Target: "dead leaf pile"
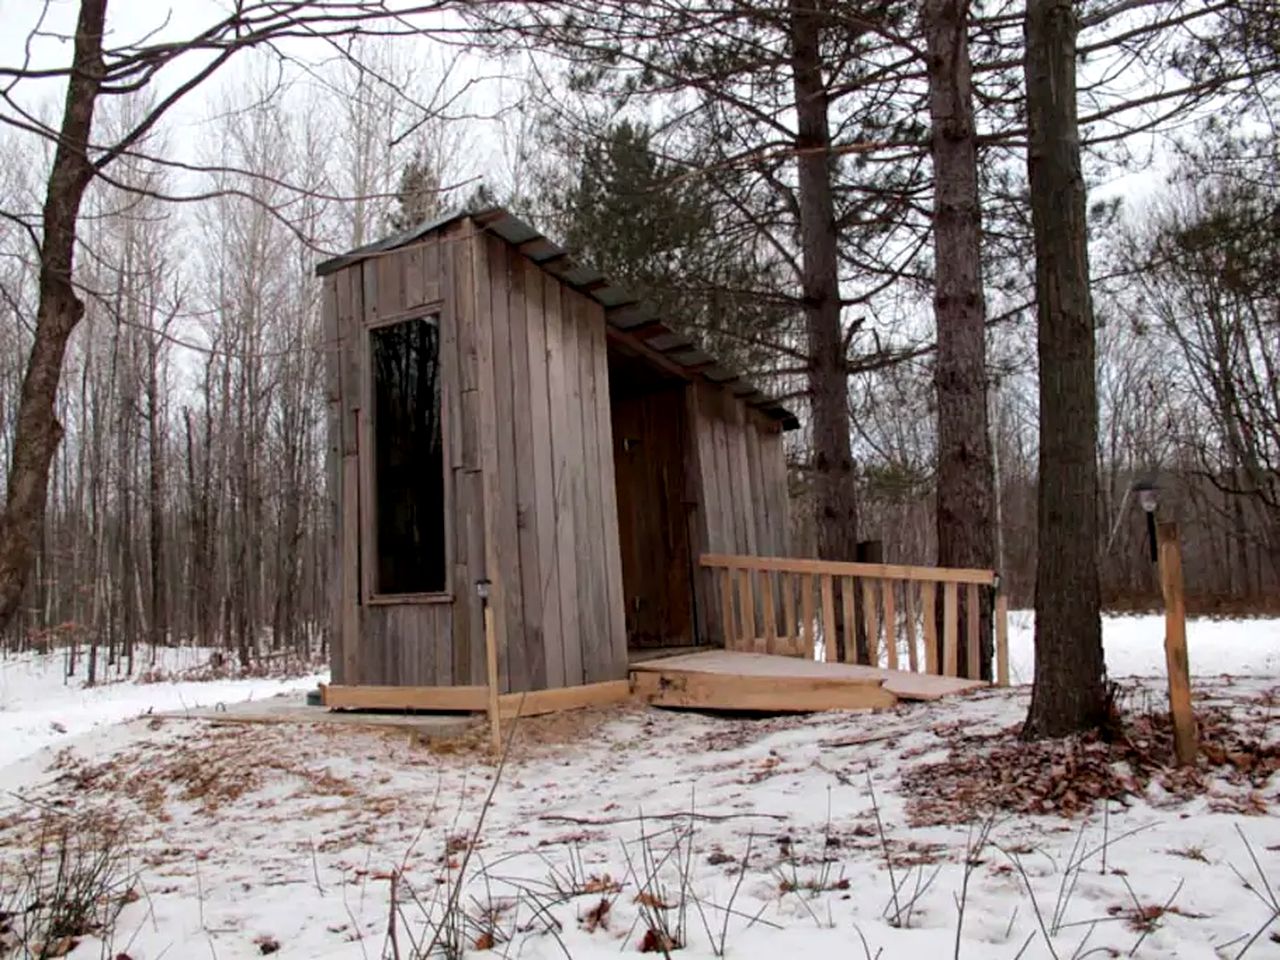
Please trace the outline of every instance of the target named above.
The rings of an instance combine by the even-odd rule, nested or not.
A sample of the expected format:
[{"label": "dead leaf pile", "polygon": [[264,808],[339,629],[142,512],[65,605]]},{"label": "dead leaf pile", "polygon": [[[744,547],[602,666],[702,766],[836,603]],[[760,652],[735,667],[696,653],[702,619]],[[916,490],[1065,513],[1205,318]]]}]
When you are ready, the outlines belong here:
[{"label": "dead leaf pile", "polygon": [[[934,733],[947,742],[948,754],[945,760],[918,765],[903,772],[902,789],[908,800],[908,818],[912,826],[973,822],[994,810],[1018,814],[1072,816],[1091,810],[1096,802],[1142,796],[1155,805],[1174,805],[1194,796],[1208,795],[1211,807],[1235,813],[1263,814],[1280,795],[1262,796],[1280,766],[1280,745],[1271,738],[1266,715],[1240,714],[1219,706],[1206,706],[1197,715],[1201,748],[1199,764],[1188,768],[1172,767],[1173,741],[1168,715],[1153,712],[1127,717],[1108,737],[1095,733],[1053,741],[1021,742],[1017,725],[989,735],[952,725],[936,727]],[[1147,795],[1153,784],[1161,789],[1153,796]]]}]

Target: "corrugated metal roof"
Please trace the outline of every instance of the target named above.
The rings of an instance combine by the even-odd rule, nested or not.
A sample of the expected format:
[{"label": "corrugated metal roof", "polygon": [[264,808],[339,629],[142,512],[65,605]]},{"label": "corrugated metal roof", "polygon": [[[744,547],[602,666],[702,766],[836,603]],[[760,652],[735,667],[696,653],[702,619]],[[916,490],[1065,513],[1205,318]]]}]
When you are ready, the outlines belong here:
[{"label": "corrugated metal roof", "polygon": [[646,351],[684,369],[691,378],[701,377],[711,382],[729,385],[734,395],[780,423],[787,431],[800,426],[794,414],[699,348],[695,341],[666,327],[651,303],[643,301],[593,268],[573,260],[566,249],[540,233],[536,228],[500,207],[457,211],[319,263],[316,269],[317,276],[324,276],[378,254],[407,246],[468,217],[484,229],[520,248],[520,252],[573,288],[602,304],[609,325],[623,332],[644,330],[638,338]]}]

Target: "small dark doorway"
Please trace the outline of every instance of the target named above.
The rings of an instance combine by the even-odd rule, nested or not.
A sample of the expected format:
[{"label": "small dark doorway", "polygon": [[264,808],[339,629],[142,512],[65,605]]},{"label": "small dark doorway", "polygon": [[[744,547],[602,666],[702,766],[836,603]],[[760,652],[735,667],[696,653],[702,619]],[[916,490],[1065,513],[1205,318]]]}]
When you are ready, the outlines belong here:
[{"label": "small dark doorway", "polygon": [[666,378],[649,366],[629,357],[610,355],[610,389],[620,545],[628,645],[632,649],[687,646],[695,643],[692,551],[690,542],[685,449],[686,441],[686,382]]}]

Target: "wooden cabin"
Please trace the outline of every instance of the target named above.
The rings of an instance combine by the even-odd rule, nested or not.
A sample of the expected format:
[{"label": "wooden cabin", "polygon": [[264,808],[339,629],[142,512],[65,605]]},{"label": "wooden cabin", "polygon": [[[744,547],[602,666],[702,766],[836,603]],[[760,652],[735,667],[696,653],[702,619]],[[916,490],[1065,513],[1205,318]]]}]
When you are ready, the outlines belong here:
[{"label": "wooden cabin", "polygon": [[718,642],[723,635],[718,582],[697,561],[705,553],[787,556],[789,525],[783,432],[798,425],[793,415],[663,323],[653,310],[502,208],[447,217],[320,264],[328,373],[329,485],[333,518],[332,682],[343,689],[377,688],[379,694],[350,704],[469,709],[488,681],[480,583],[486,582],[502,693],[568,688],[627,678],[629,654],[639,648],[681,648]]}]

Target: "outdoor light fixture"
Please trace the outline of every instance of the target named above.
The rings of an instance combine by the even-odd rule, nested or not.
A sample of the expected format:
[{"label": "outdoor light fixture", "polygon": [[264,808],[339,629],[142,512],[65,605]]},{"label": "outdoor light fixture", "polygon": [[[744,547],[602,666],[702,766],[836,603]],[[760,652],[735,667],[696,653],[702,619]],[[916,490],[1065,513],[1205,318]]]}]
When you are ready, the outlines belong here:
[{"label": "outdoor light fixture", "polygon": [[1148,537],[1151,562],[1155,563],[1158,559],[1155,516],[1158,505],[1159,493],[1158,485],[1152,477],[1132,484],[1131,490],[1135,495],[1140,506],[1146,515]]},{"label": "outdoor light fixture", "polygon": [[491,580],[485,579],[477,580],[475,585],[477,595],[482,602],[487,602],[490,595]]}]

